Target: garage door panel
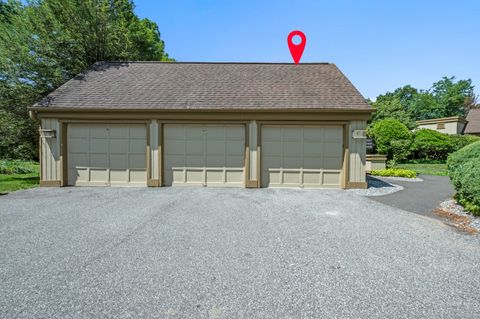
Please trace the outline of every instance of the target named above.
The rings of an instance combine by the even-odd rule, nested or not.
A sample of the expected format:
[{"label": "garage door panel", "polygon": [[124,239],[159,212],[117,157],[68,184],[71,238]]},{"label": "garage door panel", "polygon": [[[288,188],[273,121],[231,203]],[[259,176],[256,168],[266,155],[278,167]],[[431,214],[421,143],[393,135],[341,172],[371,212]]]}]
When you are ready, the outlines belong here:
[{"label": "garage door panel", "polygon": [[[213,156],[209,155],[206,159],[206,166],[209,167],[223,167],[225,164],[225,157],[224,155],[218,156]],[[203,165],[203,159],[199,164],[198,162],[196,166],[201,165]]]},{"label": "garage door panel", "polygon": [[95,182],[105,182],[106,185],[108,180],[109,180],[108,171],[105,169],[90,168],[90,181]]},{"label": "garage door panel", "polygon": [[297,171],[284,171],[283,176],[283,184],[299,185],[302,181],[301,180],[301,173]]},{"label": "garage door panel", "polygon": [[206,130],[204,127],[198,126],[185,126],[187,140],[199,140],[203,141],[204,139],[203,137],[206,132]]},{"label": "garage door panel", "polygon": [[225,142],[222,138],[222,140],[208,140],[206,143],[206,153],[209,155],[222,155],[222,157],[225,153]]},{"label": "garage door panel", "polygon": [[342,166],[342,159],[337,157],[333,157],[331,158],[324,158],[323,161],[323,168],[326,169],[337,169]]},{"label": "garage door panel", "polygon": [[185,153],[185,144],[183,140],[179,141],[175,140],[176,141],[166,141],[165,144],[165,155],[172,156],[176,155],[181,156],[183,157]]},{"label": "garage door panel", "polygon": [[325,140],[328,141],[332,141],[339,142],[341,141],[343,136],[341,128],[331,127],[325,127],[323,130],[323,135]]},{"label": "garage door panel", "polygon": [[338,172],[324,172],[323,175],[323,184],[328,185],[338,185],[340,184],[340,180],[341,174]]},{"label": "garage door panel", "polygon": [[124,126],[118,125],[110,125],[109,128],[109,135],[110,139],[117,139],[115,138],[125,139],[129,138],[129,128]]},{"label": "garage door panel", "polygon": [[228,168],[232,168],[243,169],[244,164],[244,160],[243,155],[239,155],[241,156],[226,156],[225,159],[224,166]]},{"label": "garage door panel", "polygon": [[282,131],[280,127],[268,127],[270,128],[261,131],[261,135],[262,141],[279,141],[281,137]]},{"label": "garage door panel", "polygon": [[104,139],[108,138],[108,128],[104,125],[98,125],[92,124],[90,127],[89,133],[89,137],[92,138],[92,137],[95,138],[100,139],[104,138]]},{"label": "garage door panel", "polygon": [[136,169],[138,170],[132,169],[130,169],[129,172],[130,182],[139,183],[143,183],[145,182],[147,178],[147,174],[145,170],[141,169]]},{"label": "garage door panel", "polygon": [[223,127],[218,127],[212,126],[205,129],[207,136],[207,140],[221,140],[223,141],[225,137],[225,128]]},{"label": "garage door panel", "polygon": [[304,172],[303,175],[303,183],[306,185],[321,185],[321,173],[319,172]]},{"label": "garage door panel", "polygon": [[111,154],[127,154],[129,150],[128,146],[128,144],[129,146],[128,139],[110,139],[109,142],[109,150]]},{"label": "garage door panel", "polygon": [[186,170],[186,179],[188,182],[189,183],[201,184],[203,183],[204,171],[202,170],[198,170],[188,169],[190,170]]},{"label": "garage door panel", "polygon": [[129,147],[129,152],[132,153],[145,153],[146,151],[146,140],[136,139],[130,139],[128,143]]},{"label": "garage door panel", "polygon": [[90,156],[89,167],[102,168],[107,168],[108,166],[108,155],[106,154],[104,154],[90,153]]},{"label": "garage door panel", "polygon": [[129,175],[127,170],[121,169],[110,169],[110,179],[111,183],[125,183],[129,181]]},{"label": "garage door panel", "polygon": [[206,173],[206,179],[207,183],[223,183],[224,181],[224,170],[208,170]]},{"label": "garage door panel", "polygon": [[129,154],[129,168],[136,169],[143,169],[145,166],[146,168],[146,154]]},{"label": "garage door panel", "polygon": [[227,141],[226,150],[226,155],[233,156],[242,156],[244,153],[244,148],[245,146],[244,141]]},{"label": "garage door panel", "polygon": [[89,136],[89,127],[74,126],[70,126],[68,130],[68,137],[71,138],[76,138],[87,139]]},{"label": "garage door panel", "polygon": [[292,168],[299,169],[303,167],[303,158],[301,157],[284,157],[283,166],[283,168]]},{"label": "garage door panel", "polygon": [[[136,184],[146,185],[146,126],[142,124],[69,124],[67,129],[68,133],[67,149],[68,153],[67,159],[68,163],[68,184],[85,186],[128,185],[131,181],[132,168],[133,173],[136,177]],[[82,140],[75,136],[83,136]]]},{"label": "garage door panel", "polygon": [[[194,155],[190,155],[185,157],[186,163],[186,167],[203,167],[205,163],[205,157],[204,155],[198,156]],[[178,162],[179,165],[182,162]],[[182,161],[183,163],[183,158]],[[182,166],[181,164],[180,166]]]},{"label": "garage door panel", "polygon": [[69,156],[68,161],[73,165],[71,166],[87,167],[89,164],[89,157],[87,153],[70,153]]},{"label": "garage door panel", "polygon": [[341,156],[343,152],[342,150],[342,146],[337,143],[325,143],[323,149],[323,155],[327,157],[341,157]]},{"label": "garage door panel", "polygon": [[322,155],[322,150],[323,146],[321,142],[304,142],[303,145],[303,154],[306,156],[314,156],[318,157]]},{"label": "garage door panel", "polygon": [[281,156],[282,154],[282,144],[280,141],[276,142],[269,141],[267,142],[262,143],[262,153],[266,155],[267,156]]},{"label": "garage door panel", "polygon": [[323,139],[323,134],[319,134],[319,129],[318,127],[310,126],[306,126],[304,127],[303,128],[303,140],[309,142],[309,141],[318,143],[322,141]]},{"label": "garage door panel", "polygon": [[205,152],[205,142],[203,141],[197,141],[187,140],[186,143],[186,148],[185,146],[186,154],[187,156],[194,155],[203,155]]},{"label": "garage door panel", "polygon": [[[179,124],[167,124],[164,128],[165,151],[164,180],[165,185],[189,185],[238,186],[243,183],[244,167],[245,127],[241,125],[215,125]],[[180,131],[186,132],[183,137]]]},{"label": "garage door panel", "polygon": [[129,137],[131,138],[143,140],[146,140],[147,134],[147,132],[144,126],[129,126]]},{"label": "garage door panel", "polygon": [[283,140],[286,141],[301,141],[303,137],[303,133],[302,130],[297,127],[294,127],[290,128],[285,128],[282,130]]},{"label": "garage door panel", "polygon": [[343,131],[342,127],[310,126],[267,125],[261,127],[261,170],[262,186],[279,187],[310,187],[314,188],[325,187],[339,187],[341,183],[341,174],[343,162],[343,147],[342,143]]},{"label": "garage door panel", "polygon": [[108,151],[108,139],[104,138],[92,138],[94,139],[90,139],[89,148],[89,152],[92,153],[107,153]]},{"label": "garage door panel", "polygon": [[124,153],[119,153],[121,154],[110,154],[110,163],[109,167],[113,169],[121,169],[126,170],[124,169],[128,168],[128,154]]},{"label": "garage door panel", "polygon": [[84,153],[88,152],[89,148],[89,142],[88,137],[86,138],[71,138],[69,141],[69,146],[70,148],[72,153]]},{"label": "garage door panel", "polygon": [[226,138],[229,140],[235,140],[244,141],[245,133],[245,128],[241,126],[227,126],[226,128],[225,126],[226,134]]},{"label": "garage door panel", "polygon": [[287,141],[283,143],[283,155],[286,156],[290,156],[297,155],[301,154],[303,150],[303,146],[301,142],[297,141],[293,142]]},{"label": "garage door panel", "polygon": [[236,184],[240,187],[243,183],[244,174],[243,170],[239,170],[229,171],[228,170],[225,172],[226,176],[226,183],[229,184]]}]

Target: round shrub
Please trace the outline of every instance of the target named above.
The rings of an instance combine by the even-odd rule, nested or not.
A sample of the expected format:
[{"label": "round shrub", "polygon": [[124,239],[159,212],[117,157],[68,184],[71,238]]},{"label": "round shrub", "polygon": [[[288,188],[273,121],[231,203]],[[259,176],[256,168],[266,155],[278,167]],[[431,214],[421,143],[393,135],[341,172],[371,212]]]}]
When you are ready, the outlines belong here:
[{"label": "round shrub", "polygon": [[452,147],[451,152],[454,152],[470,144],[475,142],[480,141],[480,136],[471,135],[465,134],[467,135],[460,135],[456,134],[454,135],[449,135],[449,137],[451,141]]},{"label": "round shrub", "polygon": [[433,130],[427,129],[420,129],[413,134],[413,141],[411,146],[413,157],[417,159],[428,160],[445,160],[452,148],[452,141],[450,137],[446,134],[441,133]]},{"label": "round shrub", "polygon": [[[392,159],[396,155],[399,157],[405,157],[409,155],[404,151],[409,149],[412,136],[410,130],[404,124],[397,120],[392,118],[389,118],[377,121],[369,131],[369,134],[374,138],[376,146],[377,152],[382,154],[386,154],[389,159]],[[397,155],[399,149],[398,145],[401,140],[402,148],[401,146],[402,153]]]},{"label": "round shrub", "polygon": [[449,171],[449,175],[454,172],[464,163],[472,159],[476,158],[480,158],[480,141],[473,143],[468,145],[454,153],[450,154],[447,161],[447,167]]},{"label": "round shrub", "polygon": [[459,203],[463,205],[466,210],[474,214],[480,215],[480,141],[471,144],[450,155],[447,162],[447,166],[449,170],[449,174],[457,194],[455,196]]}]

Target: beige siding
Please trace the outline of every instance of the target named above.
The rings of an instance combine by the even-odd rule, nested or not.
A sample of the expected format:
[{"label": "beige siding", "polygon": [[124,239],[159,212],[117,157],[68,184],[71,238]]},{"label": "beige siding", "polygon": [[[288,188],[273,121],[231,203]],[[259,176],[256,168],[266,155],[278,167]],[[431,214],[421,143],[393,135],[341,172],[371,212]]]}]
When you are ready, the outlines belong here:
[{"label": "beige siding", "polygon": [[437,131],[441,133],[448,134],[462,134],[463,131],[465,126],[465,123],[454,121],[455,122],[442,123],[422,124],[418,126],[416,130],[421,129],[429,129]]},{"label": "beige siding", "polygon": [[41,124],[41,129],[52,129],[56,131],[56,138],[50,138],[40,137],[41,165],[41,181],[59,181],[61,176],[60,171],[60,155],[61,135],[62,137],[59,121],[56,119],[42,119]]},{"label": "beige siding", "polygon": [[251,121],[248,126],[249,128],[249,148],[250,152],[249,157],[250,168],[249,175],[249,179],[253,181],[257,180],[257,158],[258,126],[256,121]]},{"label": "beige siding", "polygon": [[149,126],[150,141],[150,158],[151,162],[150,169],[151,178],[154,179],[159,179],[159,147],[158,149],[159,141],[159,126],[156,120],[152,120]]},{"label": "beige siding", "polygon": [[350,165],[349,172],[349,182],[365,182],[366,178],[365,173],[365,167],[366,145],[366,139],[362,138],[353,138],[352,135],[354,130],[366,130],[366,121],[350,121],[349,138]]}]

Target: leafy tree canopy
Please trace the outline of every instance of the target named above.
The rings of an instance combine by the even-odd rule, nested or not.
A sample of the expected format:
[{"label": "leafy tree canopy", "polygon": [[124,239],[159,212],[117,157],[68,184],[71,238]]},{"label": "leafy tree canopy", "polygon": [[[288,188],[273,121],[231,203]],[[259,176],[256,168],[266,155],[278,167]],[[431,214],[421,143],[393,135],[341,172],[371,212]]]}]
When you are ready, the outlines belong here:
[{"label": "leafy tree canopy", "polygon": [[[36,125],[28,118],[26,108],[96,62],[101,61],[126,60],[151,60],[166,61],[171,60],[165,52],[157,24],[147,19],[140,19],[134,12],[134,3],[130,0],[30,0],[25,4],[17,0],[0,1],[0,128],[12,127],[16,129],[2,131],[2,141],[0,145],[0,158],[13,157],[36,157]],[[20,145],[21,152],[16,152]]]},{"label": "leafy tree canopy", "polygon": [[456,81],[454,77],[444,77],[439,81],[434,83],[429,90],[420,90],[408,85],[378,96],[375,101],[370,103],[376,109],[372,119],[372,123],[385,118],[394,118],[399,120],[411,129],[416,126],[415,121],[419,120],[455,116],[466,116],[470,108],[474,107],[475,103],[474,87],[470,79]]}]

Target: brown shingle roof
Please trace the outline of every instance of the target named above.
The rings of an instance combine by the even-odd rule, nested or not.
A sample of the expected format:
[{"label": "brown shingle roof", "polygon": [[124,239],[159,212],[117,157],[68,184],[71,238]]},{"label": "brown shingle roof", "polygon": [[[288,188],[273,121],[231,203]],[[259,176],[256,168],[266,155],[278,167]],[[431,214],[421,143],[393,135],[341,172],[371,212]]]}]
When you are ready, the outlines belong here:
[{"label": "brown shingle roof", "polygon": [[480,134],[480,108],[476,108],[478,109],[471,109],[468,114],[467,117],[468,122],[464,130],[465,135],[466,134]]},{"label": "brown shingle roof", "polygon": [[84,74],[74,78],[34,106],[62,108],[131,109],[298,109],[370,109],[364,98],[334,64],[322,63],[303,64],[267,63],[195,63],[149,62],[102,62],[96,64]]}]

